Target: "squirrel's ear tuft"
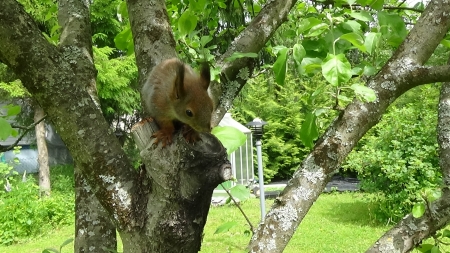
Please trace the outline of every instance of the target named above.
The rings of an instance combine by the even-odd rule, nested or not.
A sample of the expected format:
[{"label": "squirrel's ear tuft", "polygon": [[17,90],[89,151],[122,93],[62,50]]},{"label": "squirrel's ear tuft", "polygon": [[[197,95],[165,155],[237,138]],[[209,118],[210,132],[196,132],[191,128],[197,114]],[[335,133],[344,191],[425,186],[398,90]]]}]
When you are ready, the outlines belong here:
[{"label": "squirrel's ear tuft", "polygon": [[184,90],[184,78],[185,68],[184,63],[180,62],[182,61],[177,61],[176,66],[176,77],[174,85],[174,89],[176,97],[176,99],[178,99],[184,96],[185,91]]},{"label": "squirrel's ear tuft", "polygon": [[211,77],[209,64],[206,62],[205,62],[201,64],[201,66],[200,75],[202,79],[202,84],[206,91],[208,89],[210,82]]}]

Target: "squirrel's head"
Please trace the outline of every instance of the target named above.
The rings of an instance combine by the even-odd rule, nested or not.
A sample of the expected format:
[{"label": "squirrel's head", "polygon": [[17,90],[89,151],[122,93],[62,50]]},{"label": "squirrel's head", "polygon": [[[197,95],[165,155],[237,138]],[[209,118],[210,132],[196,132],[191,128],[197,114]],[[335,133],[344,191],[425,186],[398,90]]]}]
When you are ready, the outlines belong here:
[{"label": "squirrel's head", "polygon": [[175,109],[179,120],[188,125],[198,132],[211,132],[211,120],[213,109],[213,103],[207,92],[210,82],[210,70],[208,64],[203,64],[199,75],[187,65],[181,63],[177,70],[177,77],[175,83],[176,104]]}]

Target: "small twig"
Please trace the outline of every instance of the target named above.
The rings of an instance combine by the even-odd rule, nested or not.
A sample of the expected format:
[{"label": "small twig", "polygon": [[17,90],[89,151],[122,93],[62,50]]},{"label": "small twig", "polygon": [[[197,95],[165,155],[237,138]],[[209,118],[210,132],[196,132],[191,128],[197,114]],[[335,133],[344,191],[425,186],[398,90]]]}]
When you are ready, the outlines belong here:
[{"label": "small twig", "polygon": [[238,208],[246,220],[249,225],[251,229],[252,233],[254,233],[254,228],[252,224],[247,216],[240,206],[231,194],[228,189],[226,189],[222,183],[220,184],[222,187],[226,192],[232,200],[234,203]]},{"label": "small twig", "polygon": [[10,124],[12,128],[16,128],[24,130],[24,131],[17,139],[14,143],[8,146],[4,146],[0,145],[0,152],[5,152],[14,149],[15,146],[21,141],[24,136],[38,124],[44,120],[47,116],[46,114],[44,117],[30,125],[28,127],[14,124]]}]

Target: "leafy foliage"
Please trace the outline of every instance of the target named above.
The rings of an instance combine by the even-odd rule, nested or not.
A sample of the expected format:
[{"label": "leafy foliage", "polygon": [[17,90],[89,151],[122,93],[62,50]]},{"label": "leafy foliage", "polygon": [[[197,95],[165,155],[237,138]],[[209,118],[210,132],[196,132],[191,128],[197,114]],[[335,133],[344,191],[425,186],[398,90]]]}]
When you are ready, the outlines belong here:
[{"label": "leafy foliage", "polygon": [[[249,81],[241,92],[241,96],[234,101],[234,107],[232,111],[234,118],[241,123],[249,122],[258,117],[268,122],[264,129],[263,144],[264,180],[269,181],[275,178],[289,178],[305,156],[308,151],[301,138],[302,128],[302,123],[307,121],[311,124],[315,124],[320,129],[327,125],[332,116],[334,115],[332,111],[322,111],[319,109],[329,106],[333,102],[327,101],[325,96],[313,94],[324,82],[320,76],[316,76],[306,79],[294,79],[288,76],[283,86],[277,85],[272,78],[262,75]],[[309,111],[314,111],[318,115],[324,112],[323,118],[319,119],[309,114]],[[319,134],[317,129],[316,137]],[[311,144],[313,139],[310,139]]]},{"label": "leafy foliage", "polygon": [[137,90],[137,69],[135,63],[135,58],[132,56],[116,58],[109,58],[114,53],[114,49],[109,47],[97,48],[94,47],[94,52],[95,66],[98,71],[97,82],[98,95],[100,99],[102,110],[107,120],[111,123],[113,119],[116,119],[122,115],[128,114],[132,114],[139,108],[140,102],[139,92]]},{"label": "leafy foliage", "polygon": [[51,180],[55,183],[51,197],[43,198],[39,198],[39,188],[35,178],[30,175],[26,178],[26,183],[16,179],[11,181],[11,187],[10,191],[0,191],[0,244],[7,245],[14,243],[22,239],[39,235],[56,227],[73,223],[74,215],[73,167],[56,167],[56,169],[52,169]]},{"label": "leafy foliage", "polygon": [[[372,199],[376,207],[377,219],[383,221],[387,219],[397,220],[410,212],[414,204],[422,201],[421,193],[427,189],[433,189],[439,186],[441,182],[441,174],[439,169],[435,127],[437,123],[436,107],[438,86],[413,89],[392,106],[381,122],[370,131],[361,141],[357,148],[347,158],[344,168],[357,171],[361,180],[361,187],[364,191],[376,193]],[[423,103],[415,103],[419,97]]]}]

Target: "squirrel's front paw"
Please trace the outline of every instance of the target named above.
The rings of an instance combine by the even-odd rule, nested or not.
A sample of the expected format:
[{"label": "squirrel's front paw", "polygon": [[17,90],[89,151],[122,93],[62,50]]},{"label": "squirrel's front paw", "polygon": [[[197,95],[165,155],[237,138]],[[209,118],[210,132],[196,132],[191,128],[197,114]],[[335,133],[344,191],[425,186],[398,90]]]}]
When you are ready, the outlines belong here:
[{"label": "squirrel's front paw", "polygon": [[183,128],[183,136],[188,143],[193,143],[199,141],[200,139],[199,133],[197,132],[189,126],[188,125],[184,125]]},{"label": "squirrel's front paw", "polygon": [[164,147],[167,145],[170,145],[172,142],[172,132],[168,132],[160,130],[158,131],[151,136],[154,137],[156,139],[153,145],[158,145],[156,144],[161,143],[163,148]]}]

